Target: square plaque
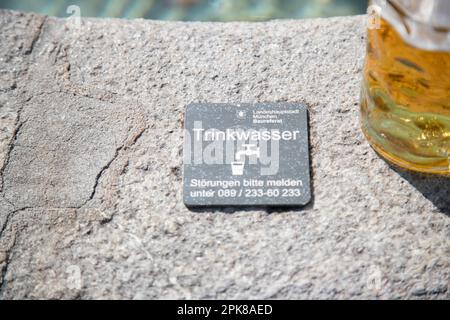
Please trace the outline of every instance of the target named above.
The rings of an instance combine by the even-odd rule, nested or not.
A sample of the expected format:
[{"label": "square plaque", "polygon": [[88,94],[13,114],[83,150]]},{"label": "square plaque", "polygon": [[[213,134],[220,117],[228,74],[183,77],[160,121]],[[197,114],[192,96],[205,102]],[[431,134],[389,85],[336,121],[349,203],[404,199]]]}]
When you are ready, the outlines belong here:
[{"label": "square plaque", "polygon": [[303,105],[286,103],[263,104],[192,104],[187,106],[185,117],[184,164],[184,203],[189,207],[222,206],[305,206],[311,199],[309,150],[308,121],[307,109]]}]

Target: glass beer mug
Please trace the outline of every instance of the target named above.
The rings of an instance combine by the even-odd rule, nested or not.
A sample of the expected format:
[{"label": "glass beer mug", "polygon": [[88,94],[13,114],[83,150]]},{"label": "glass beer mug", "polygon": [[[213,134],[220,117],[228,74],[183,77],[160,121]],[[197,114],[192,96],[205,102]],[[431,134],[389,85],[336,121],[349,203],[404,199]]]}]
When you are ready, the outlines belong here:
[{"label": "glass beer mug", "polygon": [[361,96],[361,125],[366,137],[374,149],[387,160],[401,167],[425,173],[450,174],[450,0],[372,0],[368,11],[370,20],[368,30],[367,52],[363,75],[363,82]]}]

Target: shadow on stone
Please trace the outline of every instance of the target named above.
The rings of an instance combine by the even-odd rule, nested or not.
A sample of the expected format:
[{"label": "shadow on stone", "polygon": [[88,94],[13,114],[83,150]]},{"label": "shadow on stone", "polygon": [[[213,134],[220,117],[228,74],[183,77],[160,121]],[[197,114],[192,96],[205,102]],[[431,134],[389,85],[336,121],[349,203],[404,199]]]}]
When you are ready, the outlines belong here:
[{"label": "shadow on stone", "polygon": [[221,206],[193,207],[188,207],[188,210],[198,213],[205,213],[218,212],[228,214],[233,214],[237,212],[245,212],[264,211],[268,214],[277,213],[294,212],[298,212],[300,213],[309,209],[313,207],[313,200],[305,206],[255,206]]},{"label": "shadow on stone", "polygon": [[425,197],[432,202],[439,211],[450,217],[450,177],[430,175],[407,171],[394,165],[389,164],[390,168],[400,175],[400,176],[406,180],[420,192]]}]

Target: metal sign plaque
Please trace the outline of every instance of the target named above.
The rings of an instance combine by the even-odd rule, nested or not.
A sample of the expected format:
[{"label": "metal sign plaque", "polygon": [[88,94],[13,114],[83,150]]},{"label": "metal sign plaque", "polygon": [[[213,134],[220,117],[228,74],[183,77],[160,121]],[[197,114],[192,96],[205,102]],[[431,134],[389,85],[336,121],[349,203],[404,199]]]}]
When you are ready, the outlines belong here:
[{"label": "metal sign plaque", "polygon": [[311,200],[308,123],[307,109],[303,105],[283,103],[268,104],[192,104],[186,107],[185,122],[184,161],[184,203],[189,207],[218,206],[304,206]]}]

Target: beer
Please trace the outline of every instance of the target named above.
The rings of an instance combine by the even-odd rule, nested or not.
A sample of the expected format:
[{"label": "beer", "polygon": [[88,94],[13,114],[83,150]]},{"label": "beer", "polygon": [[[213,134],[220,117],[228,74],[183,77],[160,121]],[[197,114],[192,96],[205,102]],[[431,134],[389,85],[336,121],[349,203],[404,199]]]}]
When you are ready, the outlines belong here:
[{"label": "beer", "polygon": [[[377,27],[368,29],[367,52],[363,75],[363,83],[361,97],[361,116],[362,128],[369,142],[378,153],[394,164],[411,170],[429,173],[450,174],[450,50],[441,47],[447,44],[441,41],[438,47],[432,48],[430,39],[410,38],[406,40],[391,22],[384,18],[382,13]],[[436,30],[441,34],[446,32],[450,40],[450,30]],[[396,7],[389,9],[400,11]],[[426,49],[421,47],[427,45]]]}]

